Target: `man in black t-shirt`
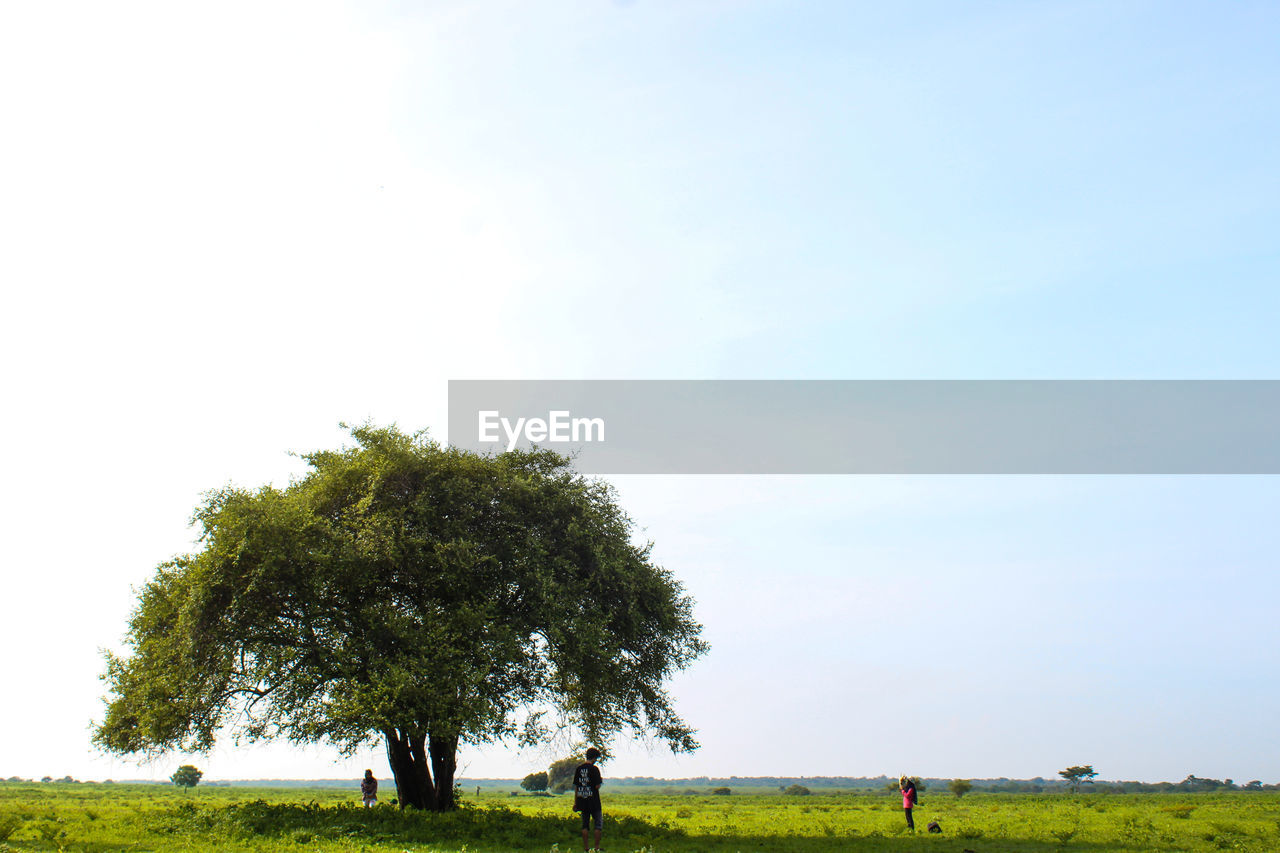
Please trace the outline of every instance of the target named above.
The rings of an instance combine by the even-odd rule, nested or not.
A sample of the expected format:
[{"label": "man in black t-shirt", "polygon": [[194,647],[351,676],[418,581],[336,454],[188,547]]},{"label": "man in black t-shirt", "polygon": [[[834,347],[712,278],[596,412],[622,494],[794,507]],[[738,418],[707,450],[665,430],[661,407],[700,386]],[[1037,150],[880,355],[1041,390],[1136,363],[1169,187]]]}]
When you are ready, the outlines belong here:
[{"label": "man in black t-shirt", "polygon": [[599,769],[594,765],[601,753],[593,747],[587,750],[585,754],[586,761],[578,766],[574,773],[574,809],[582,814],[582,835],[584,851],[590,851],[589,841],[590,831],[594,822],[594,850],[599,851],[601,842],[603,818],[599,789],[602,784],[602,779]]}]

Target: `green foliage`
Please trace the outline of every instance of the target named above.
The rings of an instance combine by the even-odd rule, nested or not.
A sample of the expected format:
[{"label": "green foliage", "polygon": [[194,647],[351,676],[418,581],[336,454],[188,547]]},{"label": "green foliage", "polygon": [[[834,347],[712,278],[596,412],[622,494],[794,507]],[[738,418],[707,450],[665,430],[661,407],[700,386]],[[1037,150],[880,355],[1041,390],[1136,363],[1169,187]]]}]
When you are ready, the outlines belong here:
[{"label": "green foliage", "polygon": [[715,787],[711,792],[711,794],[716,795],[731,795],[732,791],[730,787]]},{"label": "green foliage", "polygon": [[540,772],[530,773],[521,781],[520,785],[524,790],[532,792],[539,792],[546,791],[549,786],[549,775],[545,770]]},{"label": "green foliage", "polygon": [[1084,765],[1080,766],[1071,766],[1064,770],[1058,772],[1065,779],[1071,784],[1073,792],[1078,792],[1081,784],[1091,782],[1098,774],[1091,765]]},{"label": "green foliage", "polygon": [[108,708],[93,740],[111,753],[205,751],[226,724],[249,740],[281,736],[298,743],[329,741],[350,752],[384,737],[403,802],[420,779],[436,774],[436,806],[448,808],[458,745],[514,738],[526,744],[543,741],[548,729],[536,707],[552,707],[597,744],[622,731],[662,739],[676,752],[696,749],[692,731],[676,714],[663,684],[707,649],[680,583],[649,560],[649,548],[631,544],[632,523],[617,505],[612,487],[574,474],[567,460],[546,450],[481,457],[389,428],[353,428],[356,447],[305,455],[311,471],[286,488],[224,489],[208,494],[196,513],[200,550],[161,565],[141,594],[127,633],[131,656],[107,655]]},{"label": "green foliage", "polygon": [[961,779],[952,779],[948,786],[950,791],[959,799],[972,790],[973,786],[971,780]]},{"label": "green foliage", "polygon": [[791,796],[809,796],[812,792],[808,787],[798,784],[794,784],[789,786],[785,789],[784,794]]},{"label": "green foliage", "polygon": [[548,785],[550,790],[555,793],[560,794],[567,792],[573,787],[573,776],[576,769],[585,759],[585,755],[577,754],[555,761],[550,765],[548,773]]},{"label": "green foliage", "polygon": [[181,765],[170,778],[174,785],[185,788],[193,788],[198,784],[203,775],[202,771],[192,765]]},{"label": "green foliage", "polygon": [[[735,789],[735,797],[687,797],[614,790],[606,801],[606,849],[671,853],[735,853],[752,849],[772,853],[875,853],[978,850],[982,853],[1131,853],[1154,850],[1212,853],[1222,849],[1266,853],[1280,849],[1279,792],[1114,795],[1101,812],[1072,797],[984,794],[979,806],[947,797],[932,800],[929,811],[947,830],[942,838],[906,838],[900,809],[889,807],[882,792],[823,794],[816,787],[809,797],[788,797],[771,788]],[[0,785],[0,823],[9,815],[20,822],[6,843],[14,849],[110,852],[128,849],[171,853],[196,850],[240,850],[249,853],[282,853],[304,849],[318,853],[399,853],[405,849],[436,853],[544,853],[555,845],[564,852],[579,848],[578,820],[564,798],[506,797],[507,789],[488,789],[453,813],[437,813],[359,808],[349,791],[333,789],[255,789],[208,787],[199,799],[185,797],[171,786],[121,784],[54,787],[16,783]],[[1174,819],[1172,811],[1184,806],[1195,806],[1189,817]]]}]

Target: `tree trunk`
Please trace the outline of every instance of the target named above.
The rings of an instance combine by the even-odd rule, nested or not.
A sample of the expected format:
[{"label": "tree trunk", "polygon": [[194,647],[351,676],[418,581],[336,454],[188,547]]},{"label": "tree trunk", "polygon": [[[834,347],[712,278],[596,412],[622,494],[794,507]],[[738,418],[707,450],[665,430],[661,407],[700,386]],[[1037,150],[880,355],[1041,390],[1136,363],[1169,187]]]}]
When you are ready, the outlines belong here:
[{"label": "tree trunk", "polygon": [[448,811],[457,807],[454,787],[458,738],[454,736],[443,736],[431,735],[429,743],[430,757],[435,779],[435,811]]},{"label": "tree trunk", "polygon": [[420,735],[403,729],[383,729],[389,762],[395,781],[400,808],[410,807],[441,812],[457,808],[454,790],[458,738],[454,736]]},{"label": "tree trunk", "polygon": [[394,777],[400,808],[411,807],[421,809],[441,810],[436,806],[437,797],[426,755],[425,738],[400,729],[383,729],[389,763]]}]

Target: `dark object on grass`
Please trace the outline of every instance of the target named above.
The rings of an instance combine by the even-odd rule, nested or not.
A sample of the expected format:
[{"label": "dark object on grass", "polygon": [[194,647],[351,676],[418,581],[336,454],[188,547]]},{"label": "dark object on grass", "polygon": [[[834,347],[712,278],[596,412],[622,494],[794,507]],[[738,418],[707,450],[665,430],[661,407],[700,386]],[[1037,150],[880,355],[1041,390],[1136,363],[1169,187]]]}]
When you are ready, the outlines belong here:
[{"label": "dark object on grass", "polygon": [[941,827],[938,821],[934,820],[927,824],[927,831],[931,833],[941,833],[942,831]]}]

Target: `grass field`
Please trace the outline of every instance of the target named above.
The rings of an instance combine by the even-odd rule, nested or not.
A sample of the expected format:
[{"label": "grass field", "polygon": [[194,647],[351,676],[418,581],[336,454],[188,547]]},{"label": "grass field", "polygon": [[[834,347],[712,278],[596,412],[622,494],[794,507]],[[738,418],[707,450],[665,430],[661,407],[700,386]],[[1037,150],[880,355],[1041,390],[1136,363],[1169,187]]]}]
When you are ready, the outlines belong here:
[{"label": "grass field", "polygon": [[[917,835],[908,835],[896,793],[821,793],[808,796],[783,796],[774,791],[737,791],[728,797],[606,790],[605,850],[611,853],[691,853],[695,851],[775,851],[793,853],[816,851],[975,851],[1217,851],[1280,852],[1280,793],[1089,795],[1003,795],[974,793],[960,799],[926,791],[916,812]],[[417,853],[492,853],[517,850],[569,853],[582,847],[568,797],[511,797],[505,791],[486,791],[479,797],[467,796],[463,810],[445,815],[403,813],[385,804],[369,811],[356,807],[354,791],[329,789],[198,788],[190,792],[153,785],[38,784],[0,783],[0,850],[115,851],[413,851]],[[927,821],[938,820],[945,831],[938,836],[922,832]]]}]

